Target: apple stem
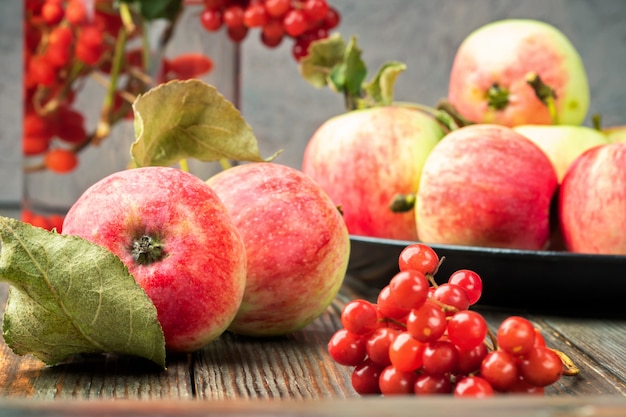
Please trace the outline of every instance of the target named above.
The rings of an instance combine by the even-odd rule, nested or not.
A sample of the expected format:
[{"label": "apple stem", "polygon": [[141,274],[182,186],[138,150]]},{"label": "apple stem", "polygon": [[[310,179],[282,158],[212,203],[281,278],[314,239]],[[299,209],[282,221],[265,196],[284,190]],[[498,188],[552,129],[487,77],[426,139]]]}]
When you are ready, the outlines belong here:
[{"label": "apple stem", "polygon": [[397,193],[393,198],[389,206],[389,208],[392,212],[397,213],[407,212],[413,209],[415,205],[416,201],[416,193],[407,194],[403,194]]},{"label": "apple stem", "polygon": [[186,172],[189,172],[189,167],[187,159],[181,159],[179,162],[180,169]]},{"label": "apple stem", "polygon": [[502,110],[506,108],[509,102],[509,94],[508,90],[502,87],[497,83],[495,83],[487,90],[486,97],[488,100],[488,105],[492,108],[498,110]]},{"label": "apple stem", "polygon": [[594,114],[592,117],[592,124],[593,128],[599,131],[602,131],[602,126],[601,122],[602,116],[599,114]]},{"label": "apple stem", "polygon": [[132,248],[132,252],[135,262],[141,265],[147,265],[163,259],[165,255],[163,245],[156,241],[151,237],[147,235],[144,235],[139,238],[133,240]]},{"label": "apple stem", "polygon": [[528,84],[532,87],[538,99],[547,106],[552,120],[553,125],[559,124],[558,115],[555,102],[556,98],[556,93],[554,89],[543,82],[538,74],[534,72],[532,72],[527,75],[526,80]]}]

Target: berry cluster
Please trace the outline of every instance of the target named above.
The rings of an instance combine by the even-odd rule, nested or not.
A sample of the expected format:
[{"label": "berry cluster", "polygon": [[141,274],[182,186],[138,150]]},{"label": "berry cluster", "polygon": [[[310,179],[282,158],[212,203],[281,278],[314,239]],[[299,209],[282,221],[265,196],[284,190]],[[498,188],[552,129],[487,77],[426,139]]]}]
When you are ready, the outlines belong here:
[{"label": "berry cluster", "polygon": [[337,10],[328,4],[326,0],[204,0],[204,9],[200,16],[201,23],[207,31],[216,31],[225,26],[229,38],[236,43],[245,39],[250,29],[260,28],[260,41],[269,48],[277,47],[286,38],[293,38],[292,53],[296,62],[307,55],[308,48],[311,42],[328,37],[329,31],[336,27],[340,21],[340,15]]},{"label": "berry cluster", "polygon": [[399,271],[379,293],[376,303],[361,299],[352,300],[345,305],[341,315],[342,328],[336,331],[328,343],[328,351],[335,362],[352,368],[352,386],[360,395],[377,394],[389,395],[398,394],[450,394],[461,397],[483,397],[505,392],[542,394],[545,387],[557,381],[566,370],[563,360],[564,355],[546,346],[544,338],[528,319],[514,315],[504,320],[493,335],[481,313],[468,309],[479,300],[482,292],[482,280],[476,272],[465,269],[454,272],[445,284],[437,285],[433,279],[441,261],[434,250],[427,245],[416,243],[405,247],[399,256]]},{"label": "berry cluster", "polygon": [[[213,62],[209,57],[199,54],[184,54],[171,58],[163,58],[159,65],[160,71],[155,80],[147,75],[152,53],[141,41],[143,29],[142,16],[127,3],[110,0],[25,0],[24,34],[24,106],[22,146],[26,162],[25,173],[45,170],[63,175],[74,170],[79,164],[78,152],[91,144],[97,144],[108,136],[113,125],[125,119],[132,119],[132,104],[136,96],[146,91],[153,84],[174,79],[187,79],[205,74],[212,70]],[[76,104],[76,98],[88,82],[102,83],[104,99],[96,127],[89,128],[87,117]],[[56,216],[47,218],[25,211],[22,219],[49,229],[58,223]]]}]

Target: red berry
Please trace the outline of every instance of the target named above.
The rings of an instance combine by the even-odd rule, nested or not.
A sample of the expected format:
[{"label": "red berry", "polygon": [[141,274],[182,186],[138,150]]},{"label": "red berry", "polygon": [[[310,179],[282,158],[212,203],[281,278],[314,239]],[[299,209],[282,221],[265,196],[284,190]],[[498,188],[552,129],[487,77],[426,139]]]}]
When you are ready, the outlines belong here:
[{"label": "red berry", "polygon": [[285,14],[292,8],[291,4],[291,0],[265,0],[265,7],[268,14],[273,17],[281,17]]},{"label": "red berry", "polygon": [[494,395],[493,387],[483,378],[476,376],[469,376],[458,381],[453,392],[455,397],[470,397],[479,398],[490,397]]},{"label": "red berry", "polygon": [[401,271],[412,269],[417,270],[425,274],[433,274],[436,270],[439,264],[439,257],[432,248],[424,244],[416,243],[407,246],[400,252],[398,264]]},{"label": "red berry", "polygon": [[250,3],[246,9],[245,9],[243,18],[244,20],[244,25],[248,27],[248,28],[261,27],[266,24],[269,20],[269,16],[266,11],[264,4],[259,2],[260,3]]},{"label": "red berry", "polygon": [[208,31],[216,31],[220,29],[223,23],[222,18],[222,14],[220,10],[206,8],[200,15],[200,22],[203,27]]},{"label": "red berry", "polygon": [[523,355],[519,363],[519,371],[524,380],[531,385],[538,387],[545,387],[559,380],[564,370],[563,364],[559,356],[549,348],[542,346],[534,346],[530,351]]},{"label": "red berry", "polygon": [[497,343],[500,348],[516,356],[525,354],[531,350],[534,345],[535,337],[535,329],[531,322],[522,317],[516,316],[511,316],[503,321],[500,325],[497,332]]},{"label": "red berry", "polygon": [[488,353],[481,364],[480,375],[488,381],[495,390],[504,392],[509,390],[517,381],[519,377],[516,358],[507,352],[502,350],[497,350]]},{"label": "red berry", "polygon": [[222,18],[225,25],[229,28],[238,28],[244,26],[244,8],[238,4],[234,4],[227,7],[223,12]]},{"label": "red berry", "polygon": [[77,155],[67,149],[58,149],[53,149],[47,152],[44,157],[44,163],[47,169],[56,173],[63,174],[70,172],[75,169],[78,164],[78,160]]},{"label": "red berry", "polygon": [[482,280],[476,272],[466,269],[455,271],[449,278],[448,283],[458,285],[464,289],[468,296],[470,305],[474,304],[481,298],[483,286],[482,284]]},{"label": "red berry", "polygon": [[48,25],[53,26],[61,22],[65,14],[62,6],[59,2],[55,1],[46,1],[43,5],[41,11],[41,15],[44,21]]},{"label": "red berry", "polygon": [[296,37],[302,34],[306,31],[308,27],[307,23],[307,19],[303,11],[299,9],[292,9],[285,15],[283,21],[283,25],[287,34],[292,37]]},{"label": "red berry", "polygon": [[466,350],[470,350],[483,342],[487,334],[487,325],[485,320],[479,313],[469,310],[466,310],[455,313],[448,322],[448,336],[453,343],[461,349]]}]

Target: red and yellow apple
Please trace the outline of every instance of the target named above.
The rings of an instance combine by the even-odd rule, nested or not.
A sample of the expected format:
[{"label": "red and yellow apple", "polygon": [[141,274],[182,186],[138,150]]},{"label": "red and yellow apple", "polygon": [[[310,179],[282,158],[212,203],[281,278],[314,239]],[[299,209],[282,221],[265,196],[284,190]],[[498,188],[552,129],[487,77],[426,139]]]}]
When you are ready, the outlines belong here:
[{"label": "red and yellow apple", "polygon": [[349,235],[339,210],[319,185],[300,171],[284,165],[266,162],[237,165],[208,178],[207,183],[218,195],[230,212],[234,222],[241,232],[247,256],[247,272],[246,287],[241,306],[229,329],[235,333],[253,336],[272,336],[290,333],[306,326],[323,313],[337,294],[346,273],[350,249]]},{"label": "red and yellow apple", "polygon": [[102,179],[87,189],[71,207],[64,220],[63,233],[81,237],[108,249],[119,257],[155,305],[158,318],[164,333],[167,350],[173,352],[191,352],[199,349],[222,334],[231,323],[240,306],[245,288],[246,264],[244,243],[226,208],[214,191],[195,175],[173,168],[163,167],[146,167],[117,172]]},{"label": "red and yellow apple", "polygon": [[549,158],[553,164],[560,182],[571,164],[577,157],[590,148],[608,143],[609,139],[607,135],[596,129],[584,126],[560,125],[523,125],[512,128],[517,132],[525,136],[541,148]]},{"label": "red and yellow apple", "polygon": [[[545,22],[529,19],[507,19],[489,23],[475,30],[466,37],[457,50],[450,73],[448,99],[463,117],[474,123],[488,123],[512,126],[527,124],[562,124],[581,125],[586,116],[589,106],[589,89],[587,76],[581,57],[572,43],[559,29]],[[544,85],[541,96],[554,97],[554,112],[538,96],[528,80],[536,74]]]},{"label": "red and yellow apple", "polygon": [[417,196],[416,211],[419,240],[429,243],[540,250],[546,247],[550,233],[550,216],[551,202],[557,188],[557,175],[550,161],[540,148],[520,134],[505,126],[482,124],[467,126],[451,132],[435,147],[425,163]]},{"label": "red and yellow apple", "polygon": [[430,152],[445,133],[433,117],[422,112],[406,108],[387,106],[351,111],[330,119],[318,128],[307,145],[303,158],[302,171],[316,181],[342,210],[349,234],[405,240],[416,240],[415,218],[413,212],[393,212],[389,206],[397,194],[413,194],[417,191],[423,164]]},{"label": "red and yellow apple", "polygon": [[619,254],[626,255],[626,143],[612,143],[590,149],[577,158],[568,171],[560,187],[558,212],[561,232],[566,249],[572,252],[600,254]]}]

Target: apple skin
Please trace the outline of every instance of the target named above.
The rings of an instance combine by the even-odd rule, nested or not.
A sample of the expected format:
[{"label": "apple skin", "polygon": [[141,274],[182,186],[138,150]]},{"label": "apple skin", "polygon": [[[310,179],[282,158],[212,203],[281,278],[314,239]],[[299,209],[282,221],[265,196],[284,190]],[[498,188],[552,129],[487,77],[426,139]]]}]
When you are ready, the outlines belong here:
[{"label": "apple skin", "polygon": [[575,159],[585,151],[593,147],[609,143],[609,139],[607,135],[596,129],[584,126],[558,125],[522,125],[512,128],[517,132],[525,136],[541,148],[549,158],[553,164],[560,182],[571,164]]},{"label": "apple skin", "polygon": [[566,249],[572,252],[598,254],[615,254],[626,255],[626,143],[612,143],[590,149],[577,158],[568,171],[560,187],[558,212],[561,232]]},{"label": "apple skin", "polygon": [[[245,287],[246,263],[244,243],[226,208],[213,190],[198,177],[175,168],[163,167],[147,167],[120,171],[102,179],[87,189],[68,211],[63,226],[63,234],[77,235],[107,248],[119,257],[155,305],[165,338],[167,350],[171,352],[191,352],[199,349],[221,335],[231,323],[241,303]],[[162,245],[165,256],[152,262],[138,262],[132,252],[133,243],[143,236],[149,236]]]},{"label": "apple skin", "polygon": [[539,250],[546,247],[550,233],[550,216],[551,202],[557,188],[557,176],[552,164],[543,151],[528,139],[505,126],[484,124],[467,126],[449,133],[431,153],[424,166],[417,198],[416,214],[419,240],[429,243]]},{"label": "apple skin", "polygon": [[227,207],[244,240],[247,256],[247,271],[246,288],[241,306],[229,329],[234,333],[250,336],[276,336],[291,333],[306,326],[323,313],[338,293],[346,273],[350,250],[350,241],[347,229],[338,209],[319,185],[297,169],[276,163],[260,162],[236,166],[223,171],[206,180]]},{"label": "apple skin", "polygon": [[[549,109],[537,96],[526,80],[529,73],[535,72],[546,85],[550,86],[556,93],[556,111],[559,124],[579,125],[583,123],[589,108],[589,89],[586,71],[579,53],[564,34],[552,25],[532,19],[507,19],[489,23],[477,29],[468,35],[457,50],[450,73],[448,99],[460,114],[474,123],[499,124],[511,127],[524,124],[554,124]],[[500,111],[489,105],[486,92],[495,84],[509,91],[509,103]]]},{"label": "apple skin", "polygon": [[613,126],[605,128],[601,131],[607,135],[610,142],[626,142],[626,125],[620,125],[616,126]]},{"label": "apple skin", "polygon": [[411,194],[417,191],[422,167],[428,155],[445,133],[432,117],[422,112],[405,108],[388,106],[352,111],[329,119],[318,128],[309,141],[303,156],[302,171],[315,180],[341,209],[350,234],[404,240],[415,240],[417,236],[413,211],[399,213],[390,211],[390,204],[396,194]]}]

